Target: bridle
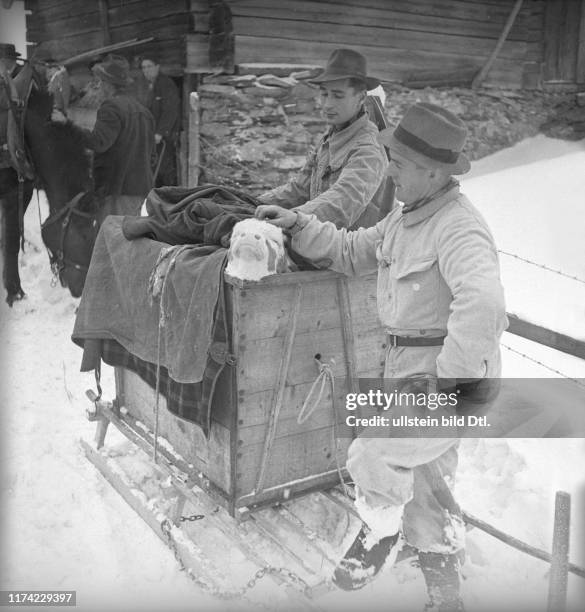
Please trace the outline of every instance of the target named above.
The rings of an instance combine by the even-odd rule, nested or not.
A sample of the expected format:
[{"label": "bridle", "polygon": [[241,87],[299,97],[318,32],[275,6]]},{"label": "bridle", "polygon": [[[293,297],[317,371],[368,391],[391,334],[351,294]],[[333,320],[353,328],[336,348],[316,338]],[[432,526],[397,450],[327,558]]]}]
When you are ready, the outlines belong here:
[{"label": "bridle", "polygon": [[[41,227],[43,239],[50,253],[51,268],[54,275],[60,279],[63,272],[67,267],[71,267],[81,272],[87,273],[90,264],[81,263],[70,258],[66,253],[66,241],[73,217],[79,217],[88,221],[94,228],[98,228],[97,213],[90,213],[82,211],[78,209],[81,200],[87,192],[80,192],[62,208],[50,214]],[[58,247],[52,249],[47,243],[46,237],[51,227],[56,224],[60,224],[60,237]]]}]

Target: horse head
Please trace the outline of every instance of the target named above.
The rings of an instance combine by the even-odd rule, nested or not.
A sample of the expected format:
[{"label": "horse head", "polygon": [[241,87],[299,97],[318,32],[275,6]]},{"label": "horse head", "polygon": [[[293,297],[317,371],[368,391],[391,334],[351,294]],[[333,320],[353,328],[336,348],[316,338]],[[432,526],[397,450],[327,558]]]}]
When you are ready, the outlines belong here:
[{"label": "horse head", "polygon": [[98,217],[99,207],[99,201],[91,193],[81,193],[77,196],[63,208],[51,214],[43,224],[41,232],[43,240],[50,253],[51,264],[63,287],[68,287],[73,297],[80,297],[83,289],[99,227]]}]

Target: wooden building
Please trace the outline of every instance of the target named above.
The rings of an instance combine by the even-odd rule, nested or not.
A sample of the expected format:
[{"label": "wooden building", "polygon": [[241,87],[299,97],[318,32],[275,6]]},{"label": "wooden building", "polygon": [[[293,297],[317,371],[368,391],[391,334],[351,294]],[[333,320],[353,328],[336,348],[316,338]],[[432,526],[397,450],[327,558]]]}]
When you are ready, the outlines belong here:
[{"label": "wooden building", "polygon": [[[439,74],[472,74],[480,70],[494,49],[517,0],[290,0],[285,3],[268,0],[39,0],[25,0],[27,14],[27,38],[31,46],[41,47],[59,60],[112,43],[155,37],[147,46],[158,49],[164,69],[174,76],[223,70],[229,72],[242,63],[265,63],[322,64],[334,47],[351,46],[367,55],[372,72],[387,80],[416,83]],[[585,83],[585,0],[524,0],[487,76],[486,84],[507,87],[535,87],[547,82]],[[146,47],[136,47],[137,54]]]},{"label": "wooden building", "polygon": [[[366,55],[371,73],[388,82],[411,86],[470,85],[481,71],[481,85],[508,88],[537,88],[556,87],[577,89],[585,87],[585,0],[290,0],[281,3],[275,0],[26,0],[28,55],[41,51],[61,62],[84,53],[83,60],[68,63],[73,83],[91,79],[87,64],[96,50],[112,45],[131,59],[146,51],[157,51],[163,71],[174,77],[182,88],[185,132],[190,118],[189,92],[197,89],[204,75],[258,73],[261,64],[268,73],[296,66],[322,66],[334,47],[348,46]],[[186,176],[196,176],[197,143],[189,141],[184,133],[182,145],[182,182],[193,184]]]}]

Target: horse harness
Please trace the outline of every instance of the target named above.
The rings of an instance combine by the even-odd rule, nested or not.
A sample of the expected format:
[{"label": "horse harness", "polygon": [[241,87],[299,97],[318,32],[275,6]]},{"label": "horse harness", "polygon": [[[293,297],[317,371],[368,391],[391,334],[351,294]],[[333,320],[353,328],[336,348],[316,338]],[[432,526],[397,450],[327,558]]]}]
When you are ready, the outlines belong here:
[{"label": "horse harness", "polygon": [[[54,277],[61,279],[61,276],[66,267],[71,267],[81,272],[87,273],[89,265],[75,261],[66,255],[66,240],[71,225],[72,217],[76,216],[87,220],[90,225],[97,229],[98,225],[97,217],[97,213],[90,213],[79,210],[79,205],[86,192],[80,192],[62,208],[50,214],[41,227],[41,232],[43,240],[49,252],[51,267]],[[51,230],[56,231],[58,237],[57,241],[50,239],[53,237]]]}]

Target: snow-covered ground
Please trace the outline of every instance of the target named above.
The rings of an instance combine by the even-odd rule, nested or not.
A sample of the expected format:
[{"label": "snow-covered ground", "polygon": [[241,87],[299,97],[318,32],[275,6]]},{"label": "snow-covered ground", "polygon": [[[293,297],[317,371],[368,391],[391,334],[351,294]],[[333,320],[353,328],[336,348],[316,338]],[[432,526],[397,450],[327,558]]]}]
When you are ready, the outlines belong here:
[{"label": "snow-covered ground", "polygon": [[[0,559],[0,589],[76,590],[79,610],[176,610],[241,609],[241,604],[220,603],[202,594],[178,568],[173,555],[84,458],[77,439],[92,440],[94,426],[85,420],[86,389],[95,387],[92,375],[78,373],[81,352],[70,340],[77,302],[64,289],[52,286],[47,257],[40,239],[37,203],[33,200],[25,220],[28,243],[20,271],[29,298],[9,309],[2,299],[0,309],[1,432],[2,545]],[[566,143],[538,137],[476,163],[463,188],[488,219],[500,248],[585,280],[583,193],[585,189],[585,142]],[[571,560],[585,566],[583,551],[585,492],[582,475],[585,440],[464,440],[457,486],[460,502],[467,511],[536,546],[550,550],[555,490],[565,490],[572,494]],[[468,552],[463,593],[469,612],[484,610],[546,610],[547,566],[473,529],[468,535]],[[584,285],[502,255],[504,281],[510,309],[535,322],[584,338],[585,302]],[[421,610],[427,598],[419,570],[404,565],[385,569],[381,578],[358,593],[332,592],[318,602],[324,610]],[[502,343],[570,376],[585,378],[585,362],[506,334]],[[506,377],[547,377],[555,374],[507,349],[503,351]],[[585,593],[585,580],[571,576],[569,586],[571,609],[581,609]],[[287,606],[260,583],[250,598],[286,611]],[[113,376],[106,371],[105,395],[113,397]],[[107,440],[123,444],[112,433]]]}]

